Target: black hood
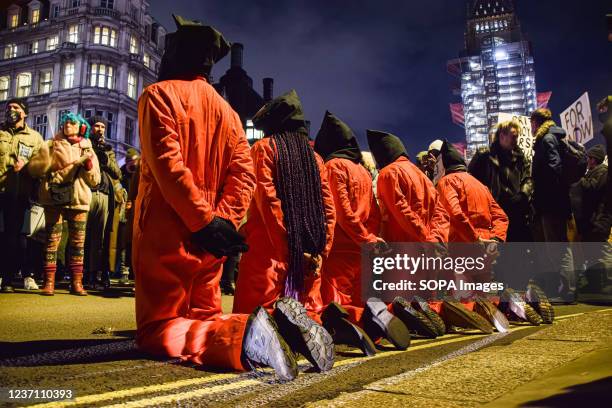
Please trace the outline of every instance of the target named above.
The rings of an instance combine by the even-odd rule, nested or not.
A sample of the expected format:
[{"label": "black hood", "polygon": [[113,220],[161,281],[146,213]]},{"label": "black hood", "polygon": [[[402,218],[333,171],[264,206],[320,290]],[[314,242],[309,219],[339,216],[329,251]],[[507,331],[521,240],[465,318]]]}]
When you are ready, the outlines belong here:
[{"label": "black hood", "polygon": [[362,161],[361,152],[355,136],[349,126],[334,115],[328,111],[326,111],[321,127],[316,137],[314,145],[314,150],[321,155],[325,162],[334,158],[344,158],[359,164]]},{"label": "black hood", "polygon": [[265,104],[255,115],[252,119],[253,125],[267,136],[280,133],[287,131],[293,131],[307,133],[303,110],[300,100],[295,90],[291,90],[285,94]]},{"label": "black hood", "polygon": [[398,137],[389,133],[375,130],[367,130],[367,136],[369,147],[376,162],[379,169],[381,169],[392,163],[401,156],[408,157],[407,153],[403,144]]},{"label": "black hood", "polygon": [[463,157],[455,147],[446,140],[444,140],[441,151],[442,160],[445,171],[445,173],[458,172],[463,171],[467,171],[466,163]]},{"label": "black hood", "polygon": [[206,26],[197,21],[187,20],[177,15],[173,15],[178,31],[166,35],[165,51],[163,55],[159,70],[158,81],[173,79],[190,79],[197,75],[208,77],[213,65],[229,53],[230,46],[221,33],[211,26]]}]

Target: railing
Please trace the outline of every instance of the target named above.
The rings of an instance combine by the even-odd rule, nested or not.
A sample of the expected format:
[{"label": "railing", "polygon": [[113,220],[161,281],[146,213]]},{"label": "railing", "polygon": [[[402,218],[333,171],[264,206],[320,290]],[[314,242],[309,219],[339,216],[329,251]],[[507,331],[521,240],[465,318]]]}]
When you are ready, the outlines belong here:
[{"label": "railing", "polygon": [[97,7],[93,9],[94,14],[96,15],[100,15],[107,16],[117,19],[120,17],[120,13],[116,10],[102,7]]}]

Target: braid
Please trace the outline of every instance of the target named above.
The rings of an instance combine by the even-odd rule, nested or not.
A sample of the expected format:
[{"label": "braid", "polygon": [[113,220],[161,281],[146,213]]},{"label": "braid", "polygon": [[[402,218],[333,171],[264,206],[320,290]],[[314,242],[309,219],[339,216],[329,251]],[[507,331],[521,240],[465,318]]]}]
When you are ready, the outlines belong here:
[{"label": "braid", "polygon": [[319,255],[324,250],[326,239],[326,221],[322,195],[321,179],[314,152],[307,139],[305,134],[297,132],[286,132],[270,136],[275,146],[275,161],[277,169],[277,176],[275,180],[277,195],[281,202],[284,218],[284,222],[288,236],[289,262],[284,295],[297,299],[304,288],[304,251],[313,255]]}]

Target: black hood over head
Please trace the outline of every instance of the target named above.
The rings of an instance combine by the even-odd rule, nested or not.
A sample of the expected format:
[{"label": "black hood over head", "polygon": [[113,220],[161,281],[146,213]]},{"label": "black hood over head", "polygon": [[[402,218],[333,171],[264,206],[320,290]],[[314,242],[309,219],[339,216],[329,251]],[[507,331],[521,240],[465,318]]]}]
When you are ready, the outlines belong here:
[{"label": "black hood over head", "polygon": [[455,147],[445,139],[442,146],[441,153],[444,168],[446,173],[456,172],[467,171],[466,163],[463,157]]},{"label": "black hood over head", "polygon": [[314,150],[321,155],[325,162],[334,158],[342,158],[350,160],[359,164],[362,160],[361,152],[356,138],[349,126],[330,112],[326,111],[321,127],[316,137],[314,145]]},{"label": "black hood over head", "polygon": [[401,156],[409,157],[402,142],[397,136],[389,133],[375,130],[369,130],[368,128],[367,133],[368,144],[376,162],[378,169],[381,169],[392,163]]},{"label": "black hood over head", "polygon": [[265,136],[289,131],[294,132],[299,132],[307,134],[307,129],[301,102],[295,90],[291,90],[264,105],[255,115],[252,119],[254,127],[264,132]]},{"label": "black hood over head", "polygon": [[174,19],[177,26],[177,31],[166,35],[166,45],[160,66],[158,80],[160,81],[172,79],[190,79],[197,75],[201,75],[208,78],[213,65],[229,53],[230,46],[221,33],[211,26],[206,26],[197,21],[188,20],[173,14]]}]

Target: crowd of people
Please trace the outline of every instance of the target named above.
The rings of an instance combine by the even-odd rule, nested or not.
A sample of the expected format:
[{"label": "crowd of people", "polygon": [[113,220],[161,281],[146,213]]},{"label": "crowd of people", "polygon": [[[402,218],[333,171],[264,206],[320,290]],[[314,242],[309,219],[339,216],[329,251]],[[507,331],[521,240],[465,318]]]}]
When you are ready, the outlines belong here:
[{"label": "crowd of people", "polygon": [[[54,140],[46,142],[23,123],[28,108],[20,101],[9,101],[7,124],[1,134],[0,182],[3,204],[3,242],[21,235],[19,219],[35,190],[44,211],[46,235],[43,294],[52,295],[58,248],[62,235],[62,220],[67,220],[71,292],[82,296],[84,263],[94,278],[106,279],[110,216],[125,203],[125,235],[133,237],[118,256],[120,264],[134,267],[137,332],[135,341],[141,350],[156,355],[178,357],[198,364],[240,370],[270,365],[283,381],[297,377],[296,352],[305,356],[319,372],[334,366],[334,344],[349,344],[369,355],[377,353],[377,343],[384,338],[400,351],[409,347],[411,336],[437,337],[458,327],[488,333],[508,330],[510,318],[535,324],[552,323],[554,312],[545,291],[555,288],[556,301],[574,302],[576,293],[576,270],[567,234],[567,223],[574,218],[581,239],[606,242],[610,231],[605,148],[598,145],[586,151],[568,141],[564,131],[553,123],[551,111],[539,108],[530,116],[535,140],[533,158],[525,156],[516,144],[520,125],[511,121],[498,125],[489,148],[480,150],[467,166],[464,156],[447,140],[436,140],[412,162],[400,138],[385,131],[367,130],[367,140],[376,168],[367,160],[350,126],[328,111],[313,142],[310,138],[300,99],[294,89],[266,104],[251,119],[266,136],[249,147],[240,118],[208,82],[211,67],[229,52],[229,44],[216,29],[175,16],[177,31],[168,35],[158,82],[146,88],[138,101],[138,111],[142,159],[130,161],[136,169],[120,171],[110,148],[104,143],[104,120],[94,117],[88,122],[77,114],[65,114]],[[509,288],[491,297],[484,293],[469,299],[397,298],[389,304],[377,298],[362,299],[361,254],[363,245],[371,244],[375,252],[385,253],[392,242],[430,242],[448,250],[448,242],[479,243],[490,248],[500,242],[551,242],[547,272],[528,283],[524,294]],[[239,265],[232,314],[223,314],[221,307],[222,276],[225,262]],[[2,255],[14,265],[2,279],[9,286],[17,267],[18,241]],[[606,265],[607,251],[590,259]],[[25,180],[40,180],[38,189],[26,185]]]},{"label": "crowd of people", "polygon": [[126,163],[122,168],[118,166],[112,146],[105,141],[107,121],[98,115],[87,119],[76,113],[67,112],[60,118],[58,131],[51,140],[44,141],[41,135],[26,124],[28,105],[23,99],[12,99],[6,102],[6,119],[0,130],[0,181],[2,256],[1,293],[13,293],[15,280],[20,274],[25,290],[39,290],[37,280],[44,282],[41,294],[49,296],[54,295],[56,275],[68,275],[71,293],[82,296],[87,295],[86,287],[102,290],[110,288],[110,272],[115,270],[125,284],[129,281],[131,229],[128,222],[134,197],[129,197],[140,157],[135,149],[130,149]]}]

